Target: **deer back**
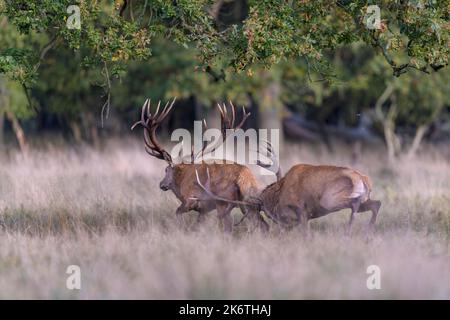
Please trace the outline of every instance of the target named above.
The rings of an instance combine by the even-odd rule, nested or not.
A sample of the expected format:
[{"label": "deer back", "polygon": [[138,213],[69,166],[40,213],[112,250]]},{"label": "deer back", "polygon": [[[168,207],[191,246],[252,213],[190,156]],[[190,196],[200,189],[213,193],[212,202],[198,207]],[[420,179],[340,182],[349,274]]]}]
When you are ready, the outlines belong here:
[{"label": "deer back", "polygon": [[370,197],[371,185],[369,177],[363,175],[355,170],[343,167],[329,166],[318,166],[301,164],[293,167],[287,172],[284,178],[283,184],[278,196],[279,205],[285,207],[289,206],[302,208],[312,212],[330,212],[347,206],[353,199],[360,198],[362,203]]},{"label": "deer back", "polygon": [[258,193],[259,186],[257,181],[250,169],[245,166],[234,163],[214,164],[216,163],[202,163],[198,164],[179,164],[175,166],[174,182],[175,188],[174,193],[181,199],[185,200],[194,197],[206,200],[210,197],[198,186],[196,178],[196,169],[202,182],[207,180],[207,170],[209,171],[211,191],[225,198],[236,200],[244,199],[249,195]]}]

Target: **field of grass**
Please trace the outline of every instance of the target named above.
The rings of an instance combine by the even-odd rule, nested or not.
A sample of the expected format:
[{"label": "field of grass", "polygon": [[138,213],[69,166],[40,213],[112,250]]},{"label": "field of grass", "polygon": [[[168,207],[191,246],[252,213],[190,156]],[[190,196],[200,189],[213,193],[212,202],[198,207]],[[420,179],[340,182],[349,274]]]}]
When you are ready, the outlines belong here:
[{"label": "field of grass", "polygon": [[[174,213],[179,201],[169,192],[162,192],[157,185],[163,176],[164,163],[146,156],[140,141],[112,141],[104,150],[55,148],[32,152],[26,160],[14,152],[0,156],[0,298],[77,299],[137,298],[142,299],[220,298],[289,299],[317,298],[336,299],[433,298],[450,300],[450,160],[440,151],[430,148],[416,159],[403,159],[395,165],[388,166],[383,151],[365,150],[355,167],[373,178],[374,185],[373,198],[383,201],[373,238],[366,239],[365,228],[371,213],[357,214],[352,238],[344,235],[350,212],[344,211],[311,221],[311,236],[305,239],[297,229],[285,233],[274,226],[268,235],[248,231],[244,223],[234,230],[231,236],[224,235],[219,229],[214,211],[198,230],[193,229],[197,213],[185,214],[184,229],[177,226]],[[285,170],[297,162],[350,165],[350,153],[343,148],[334,154],[307,146],[286,146],[282,163]],[[66,285],[68,265],[78,265],[81,269],[81,290],[67,290]],[[368,290],[366,285],[368,265],[379,265],[381,272],[381,290]],[[236,221],[241,216],[238,210],[234,214]]]}]

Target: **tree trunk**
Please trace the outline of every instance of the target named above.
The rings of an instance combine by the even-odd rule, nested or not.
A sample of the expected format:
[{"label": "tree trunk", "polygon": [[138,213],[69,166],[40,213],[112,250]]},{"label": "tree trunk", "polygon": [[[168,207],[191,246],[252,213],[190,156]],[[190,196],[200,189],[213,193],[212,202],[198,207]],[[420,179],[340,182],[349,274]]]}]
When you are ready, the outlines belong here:
[{"label": "tree trunk", "polygon": [[11,121],[13,130],[16,136],[22,154],[27,155],[29,149],[25,134],[20,124],[20,123],[14,113],[8,110],[6,112],[6,117]]},{"label": "tree trunk", "polygon": [[388,151],[388,158],[390,163],[394,163],[397,155],[401,151],[401,146],[399,138],[395,135],[395,126],[396,128],[395,122],[397,115],[397,105],[395,100],[395,96],[393,96],[391,104],[388,112],[383,122],[384,132],[386,142]]},{"label": "tree trunk", "polygon": [[195,120],[200,121],[201,121],[205,118],[204,115],[204,111],[202,105],[201,105],[196,97],[197,96],[192,96],[190,100],[191,100],[194,107],[194,112]]},{"label": "tree trunk", "polygon": [[0,151],[3,151],[4,145],[4,122],[7,99],[6,94],[7,96],[7,94],[3,79],[4,78],[0,77]]},{"label": "tree trunk", "polygon": [[271,141],[271,130],[278,130],[279,141],[276,141],[281,149],[284,141],[282,119],[281,114],[282,108],[278,107],[280,103],[280,85],[278,81],[272,81],[262,92],[262,102],[258,111],[259,112],[260,128],[263,129],[268,129],[268,134],[267,136],[270,142],[276,143],[273,141]]},{"label": "tree trunk", "polygon": [[410,158],[412,158],[417,152],[419,148],[423,138],[429,127],[430,126],[426,124],[422,124],[417,127],[415,135],[411,146],[408,152],[407,156]]},{"label": "tree trunk", "polygon": [[9,95],[6,89],[3,79],[0,78],[0,95],[1,99],[0,120],[0,148],[3,147],[3,132],[4,120],[5,116],[12,123],[12,127],[17,139],[22,154],[26,155],[28,152],[28,146],[24,132],[16,116],[13,112],[9,110]]},{"label": "tree trunk", "polygon": [[82,132],[79,123],[75,120],[69,120],[69,126],[71,130],[76,144],[81,144],[82,142]]},{"label": "tree trunk", "polygon": [[[375,106],[375,112],[378,120],[382,122],[385,141],[388,153],[388,159],[391,164],[395,161],[396,153],[400,143],[397,136],[395,134],[395,121],[397,114],[397,105],[393,93],[395,88],[393,83],[390,82],[382,94],[378,99]],[[382,108],[383,104],[392,97],[390,106],[387,115],[384,115]]]},{"label": "tree trunk", "polygon": [[2,152],[4,148],[4,117],[4,113],[3,109],[0,108],[0,152]]},{"label": "tree trunk", "polygon": [[100,146],[100,140],[99,135],[98,128],[95,117],[93,114],[90,114],[90,134],[92,142],[95,148],[99,148]]},{"label": "tree trunk", "polygon": [[221,126],[220,121],[220,115],[219,113],[216,105],[213,105],[206,113],[206,123],[207,121],[208,128],[213,128],[220,129]]},{"label": "tree trunk", "polygon": [[245,106],[246,109],[251,115],[247,120],[244,126],[246,128],[252,128],[256,130],[260,128],[261,127],[260,118],[260,113],[259,115],[260,108],[258,103],[251,92],[247,92],[248,103]]},{"label": "tree trunk", "polygon": [[358,141],[354,141],[352,145],[351,162],[352,166],[356,166],[359,162],[361,157],[362,151],[362,141],[360,140],[356,140]]},{"label": "tree trunk", "polygon": [[85,136],[89,142],[90,143],[96,148],[100,146],[100,142],[96,120],[96,119],[93,113],[89,112],[83,112],[81,115],[82,125]]}]

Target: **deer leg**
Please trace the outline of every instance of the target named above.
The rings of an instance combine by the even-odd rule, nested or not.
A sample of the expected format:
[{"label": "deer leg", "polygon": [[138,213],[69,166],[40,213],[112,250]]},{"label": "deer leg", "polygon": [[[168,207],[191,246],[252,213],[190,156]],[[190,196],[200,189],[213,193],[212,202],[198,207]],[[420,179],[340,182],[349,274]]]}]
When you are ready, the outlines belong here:
[{"label": "deer leg", "polygon": [[263,217],[257,209],[251,208],[252,209],[248,209],[248,213],[249,217],[251,220],[253,225],[258,228],[261,232],[266,233],[269,231],[269,224],[265,221]]},{"label": "deer leg", "polygon": [[194,230],[198,230],[199,227],[206,219],[207,214],[212,210],[210,207],[201,207],[197,209],[198,212],[197,219],[194,226]]},{"label": "deer leg", "polygon": [[228,233],[232,233],[232,228],[233,222],[232,224],[231,210],[233,209],[233,205],[231,204],[218,204],[216,208],[218,213],[219,220],[220,220],[223,226],[224,231]]},{"label": "deer leg", "polygon": [[240,205],[239,207],[243,215],[243,216],[240,221],[236,224],[235,225],[235,226],[240,224],[242,221],[248,217],[249,212],[245,206],[244,205]]},{"label": "deer leg", "polygon": [[[243,221],[248,218],[249,219],[251,219],[251,214],[250,210],[246,210],[248,209],[243,205],[239,206],[243,214],[243,216],[240,221],[236,224],[233,226],[236,226],[240,224]],[[249,226],[247,224],[247,232],[251,231]]]},{"label": "deer leg", "polygon": [[355,199],[353,199],[351,203],[351,212],[349,222],[347,229],[346,234],[349,235],[351,234],[352,226],[354,219],[355,213],[359,211],[361,203],[360,197]]},{"label": "deer leg", "polygon": [[183,225],[183,221],[182,214],[188,211],[190,211],[189,210],[183,202],[177,209],[175,215],[176,213],[176,216],[177,222],[180,227]]},{"label": "deer leg", "polygon": [[370,227],[373,227],[376,221],[377,216],[380,208],[381,206],[381,201],[368,199],[368,200],[361,204],[358,211],[359,212],[371,211],[372,215],[369,224]]},{"label": "deer leg", "polygon": [[206,212],[202,210],[200,211],[199,211],[196,222],[196,225],[199,225],[205,221],[206,217]]},{"label": "deer leg", "polygon": [[300,206],[292,209],[295,210],[296,215],[299,222],[301,232],[303,233],[305,237],[309,236],[310,233],[309,228],[309,222],[308,215],[307,211],[303,209]]}]

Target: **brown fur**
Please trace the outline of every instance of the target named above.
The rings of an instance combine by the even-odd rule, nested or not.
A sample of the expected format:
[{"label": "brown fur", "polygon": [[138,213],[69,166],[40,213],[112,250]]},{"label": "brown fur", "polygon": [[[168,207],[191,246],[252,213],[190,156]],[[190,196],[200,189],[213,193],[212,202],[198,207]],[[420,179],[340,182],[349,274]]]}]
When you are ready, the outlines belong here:
[{"label": "brown fur", "polygon": [[[232,227],[230,211],[237,205],[211,199],[199,186],[196,179],[196,169],[198,173],[200,181],[207,181],[207,170],[209,171],[211,191],[215,194],[219,195],[224,198],[241,201],[247,200],[249,196],[258,194],[259,190],[259,186],[258,182],[249,168],[240,164],[232,163],[217,164],[211,163],[201,163],[199,164],[178,164],[171,167],[173,171],[173,176],[169,177],[166,172],[166,177],[160,184],[167,184],[168,189],[172,190],[181,203],[176,212],[178,216],[187,211],[194,210],[199,212],[199,220],[203,219],[203,215],[217,208],[219,217],[222,221],[226,231],[231,231]],[[244,213],[248,210],[241,206]],[[268,229],[264,225],[261,227]]]},{"label": "brown fur", "polygon": [[[141,124],[144,131],[144,143],[146,152],[152,156],[165,161],[169,164],[165,170],[165,177],[160,183],[160,188],[165,191],[171,189],[181,202],[176,212],[178,218],[182,213],[192,210],[199,211],[199,220],[203,219],[205,213],[217,209],[219,217],[223,222],[226,231],[232,231],[231,210],[238,204],[246,215],[247,209],[243,202],[231,204],[226,199],[241,201],[258,192],[258,182],[247,167],[234,163],[213,164],[203,162],[199,164],[192,163],[186,164],[174,164],[171,156],[158,141],[156,135],[157,128],[170,112],[174,104],[175,98],[170,104],[168,101],[160,113],[160,101],[156,110],[152,115],[149,98],[147,99],[141,109],[141,119],[133,125],[132,129]],[[218,106],[221,117],[222,143],[226,140],[228,129],[240,129],[250,115],[243,107],[241,122],[235,126],[235,106],[231,103],[231,110],[224,104]],[[204,179],[213,192],[221,196],[222,200],[214,200],[200,188],[200,179]],[[268,229],[268,225],[255,209],[254,207],[249,207],[251,215],[264,229]],[[202,156],[206,149],[211,153],[218,145],[205,146],[201,151]],[[274,159],[275,155],[269,142],[266,142],[270,157]],[[258,165],[264,168],[272,168],[269,164],[258,162]],[[192,149],[191,156],[191,161],[195,161],[196,157]],[[206,120],[202,124],[207,128]]]},{"label": "brown fur", "polygon": [[[257,194],[258,190],[258,182],[247,167],[234,163],[225,163],[221,164],[205,163],[174,164],[171,156],[158,141],[156,135],[157,128],[170,112],[174,104],[175,98],[170,104],[168,101],[160,113],[160,101],[155,112],[151,113],[150,101],[148,98],[142,107],[140,120],[133,125],[132,129],[139,125],[143,126],[145,150],[148,154],[159,159],[164,160],[169,164],[165,170],[165,177],[160,183],[160,188],[165,191],[171,189],[181,202],[176,212],[179,219],[182,213],[192,210],[199,211],[199,220],[203,219],[205,213],[217,209],[219,217],[222,221],[226,231],[232,231],[231,211],[236,205],[223,200],[217,201],[208,197],[198,184],[197,178],[206,180],[213,191],[224,198],[236,200],[245,200],[247,196]],[[227,129],[240,129],[250,115],[243,107],[241,122],[235,126],[235,106],[230,102],[231,110],[224,104],[218,106],[221,117],[222,143],[227,138]],[[256,217],[260,224],[267,229],[267,224],[252,207],[251,216]],[[206,146],[201,151],[202,155],[209,146],[208,153],[214,150],[218,145]],[[264,163],[257,164],[265,168],[272,166]],[[192,149],[191,160],[195,161],[196,157]],[[238,204],[246,214],[246,208],[243,204]],[[266,143],[268,150],[272,149],[270,143]],[[206,120],[202,124],[207,128]],[[271,157],[275,155],[270,151]]]},{"label": "brown fur", "polygon": [[320,217],[349,207],[352,211],[349,224],[350,230],[355,212],[372,211],[371,226],[375,222],[381,202],[370,199],[372,184],[370,178],[355,170],[343,167],[299,164],[291,168],[282,179],[268,186],[260,195],[262,205],[261,209],[274,219],[286,224],[300,223],[307,225],[308,220]]}]

